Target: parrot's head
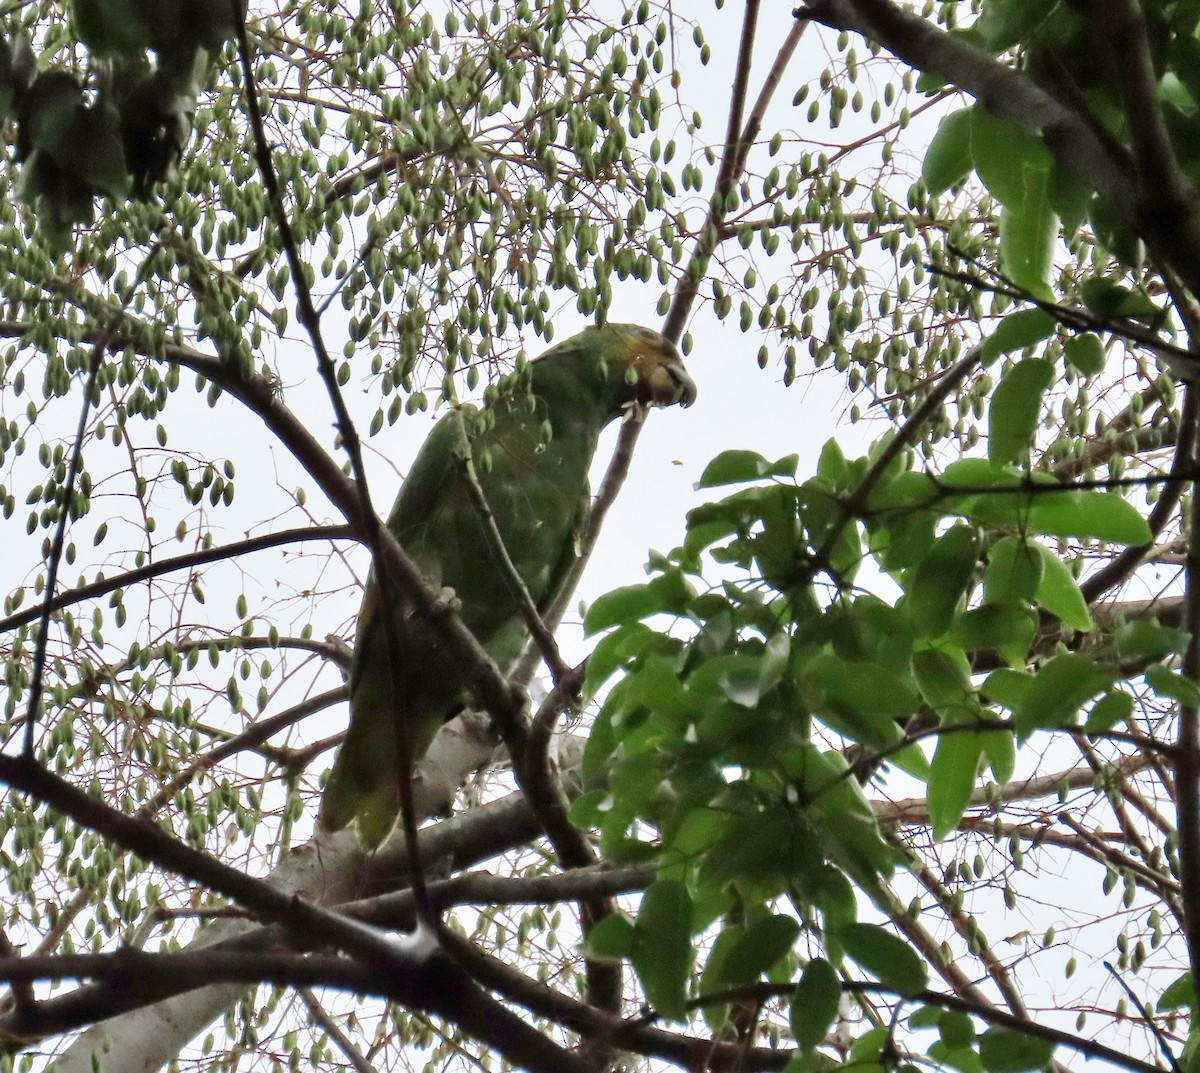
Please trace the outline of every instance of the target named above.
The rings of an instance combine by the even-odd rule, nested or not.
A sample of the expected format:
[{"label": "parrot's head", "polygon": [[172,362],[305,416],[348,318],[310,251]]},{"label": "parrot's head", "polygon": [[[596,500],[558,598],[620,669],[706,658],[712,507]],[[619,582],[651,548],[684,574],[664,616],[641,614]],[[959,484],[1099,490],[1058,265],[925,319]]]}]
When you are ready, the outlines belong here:
[{"label": "parrot's head", "polygon": [[585,335],[591,335],[596,349],[603,357],[610,380],[627,386],[628,390],[623,401],[663,407],[677,404],[687,407],[696,402],[697,387],[687,372],[677,346],[656,331],[636,324],[610,324],[586,329]]}]

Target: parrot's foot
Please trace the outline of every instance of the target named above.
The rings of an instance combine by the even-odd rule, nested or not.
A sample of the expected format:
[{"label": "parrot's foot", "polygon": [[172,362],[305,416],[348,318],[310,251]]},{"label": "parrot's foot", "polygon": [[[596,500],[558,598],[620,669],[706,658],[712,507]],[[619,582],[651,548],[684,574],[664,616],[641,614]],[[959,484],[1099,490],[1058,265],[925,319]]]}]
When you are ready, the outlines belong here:
[{"label": "parrot's foot", "polygon": [[455,590],[451,587],[443,587],[440,591],[435,602],[435,610],[440,613],[458,613],[461,609],[462,605],[456,594]]}]

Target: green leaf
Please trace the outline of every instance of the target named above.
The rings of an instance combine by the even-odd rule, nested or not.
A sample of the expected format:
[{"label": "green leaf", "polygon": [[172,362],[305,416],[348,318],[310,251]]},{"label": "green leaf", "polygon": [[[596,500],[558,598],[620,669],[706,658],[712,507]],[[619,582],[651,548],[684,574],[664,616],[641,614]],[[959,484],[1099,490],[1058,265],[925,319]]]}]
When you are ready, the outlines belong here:
[{"label": "green leaf", "polygon": [[992,465],[1003,466],[1024,458],[1031,447],[1033,435],[1039,423],[1042,411],[1042,398],[1053,379],[1053,364],[1042,359],[1029,359],[1018,363],[1005,373],[993,394],[989,408],[988,455]]},{"label": "green leaf", "polygon": [[[743,935],[745,930],[741,925],[729,924],[721,930],[712,944],[699,981],[699,991],[701,995],[710,995],[725,989],[722,973],[727,956]],[[711,1003],[703,1007],[702,1011],[706,1022],[712,1030],[719,1031],[728,1023],[730,1008],[729,1003]]]},{"label": "green leaf", "polygon": [[941,1039],[948,1047],[955,1048],[971,1045],[976,1037],[976,1032],[974,1022],[968,1014],[957,1011],[947,1011],[942,1013],[938,1020],[937,1026]]},{"label": "green leaf", "polygon": [[718,982],[731,986],[751,983],[767,972],[789,953],[800,931],[799,922],[793,917],[781,914],[770,914],[748,926],[725,957],[718,975]]},{"label": "green leaf", "polygon": [[1039,308],[1018,310],[1004,317],[981,345],[981,360],[986,365],[1005,354],[1031,347],[1053,334],[1058,324],[1051,314]]},{"label": "green leaf", "polygon": [[835,936],[848,953],[857,963],[887,986],[906,996],[915,996],[926,988],[928,981],[927,969],[923,960],[909,944],[891,932],[877,925],[866,923],[855,923],[838,928]]},{"label": "green leaf", "polygon": [[942,494],[935,479],[930,474],[910,472],[898,474],[895,479],[878,485],[869,499],[869,508],[872,514],[888,511],[901,511],[907,509],[930,506],[937,502]]},{"label": "green leaf", "polygon": [[1184,972],[1171,983],[1163,993],[1156,1005],[1157,1012],[1189,1006],[1195,1001],[1195,993],[1190,972]]},{"label": "green leaf", "polygon": [[989,1073],[1026,1073],[1030,1071],[1044,1069],[1053,1057],[1054,1043],[1005,1028],[993,1027],[983,1033],[980,1039],[979,1052],[984,1068]]},{"label": "green leaf", "polygon": [[971,154],[976,169],[988,190],[1005,206],[1019,209],[1027,194],[1027,171],[1044,172],[1048,175],[1052,160],[1049,153],[1034,137],[1018,126],[994,116],[980,105],[971,106]]},{"label": "green leaf", "polygon": [[926,152],[922,168],[922,177],[930,194],[935,197],[965,179],[973,168],[971,150],[971,108],[965,108],[951,113],[943,118]]},{"label": "green leaf", "polygon": [[1085,376],[1098,375],[1104,368],[1106,356],[1103,344],[1099,337],[1091,333],[1085,333],[1074,336],[1064,344],[1064,356],[1067,363]]},{"label": "green leaf", "polygon": [[1059,653],[1038,669],[1032,683],[1014,712],[1017,734],[1024,740],[1036,729],[1055,729],[1075,724],[1080,706],[1087,700],[1111,687],[1113,679],[1113,671],[1078,653]]},{"label": "green leaf", "polygon": [[708,464],[695,486],[696,490],[731,484],[760,480],[767,477],[794,477],[798,461],[798,455],[790,455],[772,463],[756,452],[745,450],[729,450],[719,455]]},{"label": "green leaf", "polygon": [[840,444],[835,439],[829,439],[823,446],[817,463],[817,475],[827,481],[834,488],[842,488],[847,486],[851,479],[851,468],[847,461]]},{"label": "green leaf", "polygon": [[918,77],[915,84],[916,92],[927,95],[933,95],[939,93],[948,84],[943,77],[923,71]]},{"label": "green leaf", "polygon": [[938,1028],[944,1012],[940,1007],[923,1005],[916,1008],[908,1019],[908,1026],[912,1029],[925,1028]]},{"label": "green leaf", "polygon": [[947,466],[940,478],[940,483],[943,487],[969,489],[1016,488],[1021,485],[1022,479],[1018,474],[994,467],[988,460],[976,457],[957,460]]},{"label": "green leaf", "polygon": [[986,603],[982,606],[965,612],[957,616],[951,630],[950,637],[965,650],[999,649],[1007,652],[1008,648],[1027,650],[1037,630],[1037,616],[1031,610],[1006,604]]},{"label": "green leaf", "polygon": [[1165,311],[1144,293],[1120,285],[1106,277],[1090,277],[1080,284],[1080,293],[1086,309],[1102,318],[1127,317],[1143,321],[1155,326],[1159,325],[1166,317]]},{"label": "green leaf", "polygon": [[685,885],[677,880],[658,880],[645,891],[634,928],[634,941],[630,959],[641,981],[649,1002],[661,1015],[681,1020],[685,1014],[686,985],[690,975],[694,951],[691,941],[692,904]]},{"label": "green leaf", "polygon": [[1090,632],[1095,626],[1082,593],[1074,576],[1063,561],[1049,549],[1039,544],[1038,548],[1044,562],[1045,570],[1036,594],[1037,604],[1057,617],[1066,625],[1080,632]]},{"label": "green leaf", "polygon": [[797,1044],[804,1050],[812,1050],[824,1040],[837,1018],[841,995],[840,981],[834,967],[825,958],[813,958],[805,967],[793,996],[790,1008],[790,1025]]},{"label": "green leaf", "polygon": [[927,1054],[936,1069],[952,1069],[959,1073],[986,1073],[975,1048],[969,1045],[957,1047],[950,1047],[940,1040],[936,1040],[927,1050]]},{"label": "green leaf", "polygon": [[1064,236],[1068,239],[1072,238],[1089,216],[1093,191],[1091,186],[1081,180],[1070,171],[1060,166],[1056,161],[1051,174],[1048,194],[1051,206],[1062,221]]},{"label": "green leaf", "polygon": [[791,636],[782,630],[773,635],[759,653],[742,657],[750,661],[745,673],[737,676],[731,675],[722,684],[722,688],[730,699],[744,707],[755,707],[764,695],[777,685],[787,668],[791,650]]},{"label": "green leaf", "polygon": [[1169,669],[1160,662],[1146,668],[1143,674],[1144,679],[1158,697],[1173,699],[1186,706],[1200,707],[1200,688],[1194,682],[1180,674]]},{"label": "green leaf", "polygon": [[974,695],[969,678],[970,670],[969,665],[961,652],[939,649],[919,649],[913,653],[911,662],[915,681],[922,696],[929,706],[940,712],[961,710]]},{"label": "green leaf", "polygon": [[584,621],[585,635],[589,636],[614,626],[625,625],[659,613],[682,614],[695,593],[680,570],[670,570],[647,583],[623,587],[601,596],[589,607]]},{"label": "green leaf", "polygon": [[1024,701],[1033,683],[1033,675],[1017,670],[1003,668],[990,673],[980,688],[980,693],[987,699],[1015,712]]},{"label": "green leaf", "polygon": [[[881,837],[876,816],[858,781],[849,776],[849,766],[840,752],[819,752],[812,744],[781,755],[780,761],[795,783],[795,787],[802,800],[808,801],[810,818],[826,854],[839,868],[832,870],[833,894],[840,908],[847,877],[870,890],[878,878],[890,876],[898,862],[898,854]],[[809,867],[805,873],[793,872],[793,878],[802,874],[812,877],[819,869]],[[850,909],[854,904],[853,895],[847,895]]]},{"label": "green leaf", "polygon": [[718,842],[706,855],[701,871],[701,882],[722,888],[735,881],[739,888],[767,891],[769,897],[785,888],[795,874],[805,874],[822,866],[823,856],[819,843],[811,830],[777,809],[762,815],[739,816],[729,821]]},{"label": "green leaf", "polygon": [[920,637],[936,637],[946,632],[952,621],[959,601],[966,591],[973,577],[978,555],[978,534],[973,526],[956,525],[939,538],[923,562],[918,566],[906,596],[905,607]]},{"label": "green leaf", "polygon": [[878,664],[845,660],[830,652],[823,652],[810,661],[804,672],[805,683],[816,688],[825,704],[833,706],[853,720],[858,731],[854,738],[881,747],[894,743],[901,736],[894,720],[910,714],[919,707],[919,699],[911,687],[894,673]]},{"label": "green leaf", "polygon": [[614,912],[603,918],[590,929],[583,943],[583,951],[588,958],[604,961],[622,961],[631,955],[634,945],[634,923],[624,913]]},{"label": "green leaf", "polygon": [[1084,729],[1089,732],[1103,733],[1122,723],[1132,715],[1134,707],[1134,698],[1122,690],[1114,689],[1099,699],[1092,707],[1087,718]]},{"label": "green leaf", "polygon": [[1048,16],[1042,3],[1025,0],[990,0],[983,8],[972,28],[979,36],[980,45],[993,55],[998,55],[1021,43],[1025,43],[1039,30],[1043,29]]},{"label": "green leaf", "polygon": [[[1134,224],[1129,218],[1126,210],[1117,208],[1109,198],[1096,192],[1089,203],[1088,221],[1099,246],[1112,255],[1113,260],[1136,272],[1145,263],[1147,251],[1146,246]],[[1117,114],[1115,107],[1110,114]]]},{"label": "green leaf", "polygon": [[985,573],[985,600],[990,603],[1022,604],[1033,600],[1045,572],[1044,562],[1039,552],[1037,543],[1021,537],[1009,536],[997,541],[988,554],[988,563]]},{"label": "green leaf", "polygon": [[1162,625],[1155,621],[1135,620],[1121,625],[1115,632],[1114,643],[1117,653],[1124,658],[1142,658],[1161,659],[1173,654],[1183,653],[1191,636],[1187,630]]},{"label": "green leaf", "polygon": [[982,732],[980,736],[987,761],[997,783],[1003,786],[1011,780],[1015,769],[1016,749],[1016,738],[1014,733],[1001,730]]},{"label": "green leaf", "polygon": [[702,855],[707,854],[723,837],[732,821],[729,816],[704,807],[685,810],[677,819],[672,829],[664,833],[663,846],[663,860],[659,877],[681,879],[686,877],[693,861]]},{"label": "green leaf", "polygon": [[1055,296],[1049,280],[1054,248],[1060,229],[1059,219],[1051,207],[1048,190],[1052,165],[1032,164],[1024,168],[1023,178],[1025,189],[1024,197],[1018,205],[1005,205],[1000,218],[1000,253],[1002,266],[1013,283],[1028,293],[1045,301],[1053,301]]},{"label": "green leaf", "polygon": [[934,839],[939,841],[957,828],[973,792],[982,762],[983,750],[979,733],[955,730],[939,737],[928,780],[928,803]]},{"label": "green leaf", "polygon": [[1093,539],[1132,546],[1141,546],[1150,543],[1153,537],[1146,519],[1134,506],[1115,492],[1069,490],[1061,492],[1038,493],[1034,495],[1026,514],[1026,523],[1030,531],[1045,535]]},{"label": "green leaf", "polygon": [[656,641],[659,635],[641,622],[634,622],[619,627],[599,640],[588,657],[583,693],[587,697],[594,696],[597,689],[606,682],[617,669]]}]

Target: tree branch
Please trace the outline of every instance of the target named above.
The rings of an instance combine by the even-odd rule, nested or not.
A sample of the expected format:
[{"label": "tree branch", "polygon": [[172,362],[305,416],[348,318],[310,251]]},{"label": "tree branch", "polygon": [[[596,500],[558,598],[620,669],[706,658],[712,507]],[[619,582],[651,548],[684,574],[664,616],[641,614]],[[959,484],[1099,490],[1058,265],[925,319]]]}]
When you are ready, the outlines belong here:
[{"label": "tree branch", "polygon": [[[1200,712],[1195,705],[1180,704],[1179,714],[1178,749],[1175,760],[1175,780],[1179,855],[1185,936],[1193,979],[1200,979]],[[1187,535],[1184,626],[1190,633],[1189,643],[1183,657],[1181,673],[1194,683],[1200,682],[1200,496],[1193,491]],[[1192,462],[1200,462],[1197,432],[1192,430]],[[1200,386],[1189,384],[1185,388],[1189,396],[1200,391]],[[1189,404],[1188,409],[1194,416],[1200,413],[1200,408]]]},{"label": "tree branch", "polygon": [[[196,551],[176,556],[63,592],[48,602],[49,610],[54,612],[84,601],[106,595],[116,590],[171,573],[281,546],[310,541],[331,541],[355,538],[350,525],[331,525],[317,527],[297,528]],[[30,608],[0,619],[0,633],[35,621],[40,609]]]}]

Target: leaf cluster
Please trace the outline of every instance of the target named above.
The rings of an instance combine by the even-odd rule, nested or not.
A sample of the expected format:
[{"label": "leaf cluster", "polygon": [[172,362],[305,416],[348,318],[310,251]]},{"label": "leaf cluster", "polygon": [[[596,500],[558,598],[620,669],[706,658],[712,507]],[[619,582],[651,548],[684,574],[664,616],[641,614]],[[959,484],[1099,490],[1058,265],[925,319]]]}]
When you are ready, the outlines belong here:
[{"label": "leaf cluster", "polygon": [[[700,487],[742,486],[731,494],[691,511],[683,545],[650,561],[651,580],[607,594],[589,607],[584,626],[603,635],[589,660],[587,683],[593,693],[619,671],[592,729],[584,764],[606,784],[578,799],[571,813],[576,823],[599,830],[605,855],[617,860],[656,860],[659,878],[635,918],[611,917],[588,940],[594,954],[629,959],[658,1011],[680,1018],[689,1000],[766,978],[778,984],[794,979],[806,961],[795,948],[802,937],[829,962],[808,961],[791,1006],[798,1040],[819,1038],[833,1019],[836,973],[847,957],[904,995],[922,991],[928,968],[923,956],[896,935],[860,918],[862,897],[887,913],[889,881],[908,861],[880,827],[861,787],[888,764],[925,784],[934,834],[940,839],[956,829],[986,769],[1000,786],[1013,774],[1017,747],[1036,732],[1077,728],[1103,735],[1133,711],[1132,677],[1166,697],[1188,687],[1162,663],[1187,640],[1179,632],[1145,622],[1117,633],[1105,657],[1063,649],[1038,656],[1042,623],[1055,618],[1067,632],[1095,629],[1077,582],[1044,536],[1140,544],[1150,537],[1143,518],[1117,493],[1069,488],[1013,470],[1007,447],[997,447],[991,459],[961,459],[936,476],[912,470],[913,452],[900,452],[879,472],[883,441],[872,456],[850,460],[831,441],[812,478],[798,482],[796,456],[771,461],[749,451],[726,452],[707,466]],[[1017,376],[993,400],[994,412],[1037,410],[1044,382]],[[868,558],[899,594],[887,600],[860,588],[855,580]],[[993,1038],[966,1039],[989,1070],[1006,1068]],[[711,931],[716,936],[702,972],[692,973],[696,937]],[[1027,449],[1034,423],[1013,418],[1008,430]],[[1050,1055],[1040,1044],[1020,1060],[1035,1069]],[[718,1025],[729,1013],[722,1005],[706,1013]],[[816,1028],[808,1022],[814,1008],[827,1011]],[[869,472],[874,483],[865,502],[860,497]],[[929,1055],[946,1061],[944,1039]]]},{"label": "leaf cluster", "polygon": [[57,247],[66,248],[72,226],[92,221],[96,197],[146,198],[154,185],[170,177],[192,131],[197,95],[210,55],[235,33],[241,17],[233,0],[169,0],[165,4],[143,0],[74,0],[71,6],[73,29],[88,55],[85,78],[50,49],[36,56],[28,39],[18,34],[0,42],[0,120],[15,119],[17,160],[22,163],[21,196],[33,209],[43,232]]}]

